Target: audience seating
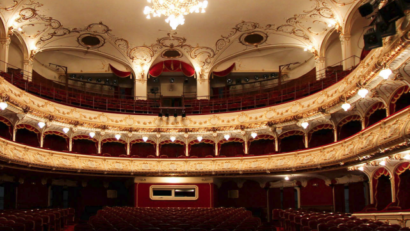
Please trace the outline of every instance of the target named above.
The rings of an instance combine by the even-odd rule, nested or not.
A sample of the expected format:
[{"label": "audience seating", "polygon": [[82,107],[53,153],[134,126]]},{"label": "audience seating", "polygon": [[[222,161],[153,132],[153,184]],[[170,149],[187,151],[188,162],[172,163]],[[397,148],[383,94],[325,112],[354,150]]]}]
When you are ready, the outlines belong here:
[{"label": "audience seating", "polygon": [[97,215],[90,218],[87,224],[77,225],[74,231],[88,231],[92,230],[99,231],[134,231],[138,230],[143,231],[240,231],[244,230],[251,231],[272,231],[271,227],[262,226],[259,218],[253,217],[251,212],[241,208],[155,208],[107,207],[97,212]]},{"label": "audience seating", "polygon": [[13,231],[60,231],[64,230],[64,227],[71,224],[74,224],[75,213],[74,209],[45,209],[23,210],[6,210],[0,211],[0,231],[8,230]]},{"label": "audience seating", "polygon": [[313,212],[305,210],[300,210],[288,209],[286,210],[274,209],[272,213],[272,219],[282,230],[287,231],[406,231],[410,229],[405,227],[403,228],[399,225],[395,224],[391,225],[381,221],[376,221],[365,219],[360,219],[349,214],[343,214],[328,212]]}]

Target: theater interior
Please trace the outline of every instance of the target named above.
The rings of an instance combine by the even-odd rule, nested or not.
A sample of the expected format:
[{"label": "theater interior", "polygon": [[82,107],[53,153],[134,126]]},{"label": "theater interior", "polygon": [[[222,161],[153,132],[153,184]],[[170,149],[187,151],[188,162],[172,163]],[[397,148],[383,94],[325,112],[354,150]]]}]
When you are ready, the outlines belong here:
[{"label": "theater interior", "polygon": [[410,231],[410,0],[227,0],[0,0],[0,231],[313,231]]}]

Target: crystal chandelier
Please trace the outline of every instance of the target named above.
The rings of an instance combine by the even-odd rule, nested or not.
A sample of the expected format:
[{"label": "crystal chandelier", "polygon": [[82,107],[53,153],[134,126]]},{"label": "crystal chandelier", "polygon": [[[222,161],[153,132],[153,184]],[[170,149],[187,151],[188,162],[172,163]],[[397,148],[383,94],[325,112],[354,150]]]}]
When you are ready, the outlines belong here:
[{"label": "crystal chandelier", "polygon": [[183,25],[185,21],[184,15],[195,12],[196,13],[205,13],[205,9],[207,8],[208,2],[207,0],[200,1],[198,0],[146,0],[150,3],[152,3],[152,9],[149,5],[144,8],[144,13],[147,19],[151,19],[151,13],[153,17],[160,17],[163,15],[169,17],[165,21],[170,24],[171,27],[174,31],[179,25]]}]

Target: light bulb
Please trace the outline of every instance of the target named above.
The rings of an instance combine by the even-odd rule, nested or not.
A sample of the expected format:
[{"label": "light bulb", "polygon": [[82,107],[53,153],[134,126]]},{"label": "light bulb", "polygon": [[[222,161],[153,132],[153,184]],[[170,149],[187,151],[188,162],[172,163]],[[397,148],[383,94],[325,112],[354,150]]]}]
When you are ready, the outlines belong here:
[{"label": "light bulb", "polygon": [[70,129],[66,127],[64,129],[63,127],[63,132],[66,133],[68,133]]},{"label": "light bulb", "polygon": [[120,134],[116,134],[115,137],[118,141],[121,137],[121,135]]},{"label": "light bulb", "polygon": [[5,102],[0,102],[0,108],[1,110],[5,110],[8,106],[9,105]]},{"label": "light bulb", "polygon": [[198,136],[197,139],[200,143],[202,140],[202,136]]},{"label": "light bulb", "polygon": [[252,131],[251,136],[254,140],[257,136],[257,133],[253,132]]},{"label": "light bulb", "polygon": [[21,33],[22,29],[21,26],[20,28],[19,26],[18,31],[20,31]]},{"label": "light bulb", "polygon": [[44,122],[39,122],[38,125],[41,129],[42,128],[46,125]]},{"label": "light bulb", "polygon": [[151,18],[149,14],[148,14],[146,18],[149,19]]},{"label": "light bulb", "polygon": [[389,77],[392,73],[391,69],[387,68],[385,69],[384,69],[381,71],[380,71],[379,75],[384,79],[388,79]]},{"label": "light bulb", "polygon": [[384,166],[386,165],[386,161],[384,160],[383,160],[379,162],[379,165]]},{"label": "light bulb", "polygon": [[309,49],[306,47],[305,46],[304,51],[307,51]]},{"label": "light bulb", "polygon": [[170,139],[173,143],[176,139],[176,137],[172,136],[171,135]]},{"label": "light bulb", "polygon": [[229,140],[230,136],[231,135],[227,134],[223,136],[225,137],[224,138],[227,140]]},{"label": "light bulb", "polygon": [[148,138],[148,137],[145,136],[141,138],[144,140],[142,141],[147,142]]},{"label": "light bulb", "polygon": [[403,158],[407,160],[410,160],[410,154],[408,154],[403,157]]},{"label": "light bulb", "polygon": [[348,111],[351,107],[351,105],[350,104],[346,102],[346,103],[343,104],[342,107],[344,110],[344,111]]},{"label": "light bulb", "polygon": [[287,176],[284,178],[287,182],[289,179],[289,177]]},{"label": "light bulb", "polygon": [[301,126],[305,129],[309,126],[309,123],[308,122],[304,122],[300,124],[302,125]]},{"label": "light bulb", "polygon": [[363,171],[364,171],[364,167],[362,166],[358,168],[358,170]]},{"label": "light bulb", "polygon": [[363,88],[358,91],[358,95],[362,98],[365,98],[369,91],[367,89]]},{"label": "light bulb", "polygon": [[90,132],[89,135],[91,138],[94,138],[95,134],[95,132]]}]

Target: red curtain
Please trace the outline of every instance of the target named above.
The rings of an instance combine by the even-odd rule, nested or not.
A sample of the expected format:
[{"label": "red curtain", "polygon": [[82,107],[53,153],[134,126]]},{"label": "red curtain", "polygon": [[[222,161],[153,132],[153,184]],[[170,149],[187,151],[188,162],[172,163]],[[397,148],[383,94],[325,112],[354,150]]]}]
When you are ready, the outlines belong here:
[{"label": "red curtain", "polygon": [[258,155],[262,155],[266,154],[275,153],[275,142],[274,140],[260,139],[258,140],[254,140],[249,143],[249,154]]},{"label": "red curtain", "polygon": [[374,173],[373,180],[373,185],[374,199],[376,207],[379,211],[383,209],[390,203],[391,203],[391,190],[390,175],[388,171],[384,168],[380,168]]},{"label": "red curtain", "polygon": [[214,156],[215,148],[214,144],[206,143],[198,143],[196,144],[190,145],[190,149],[189,156],[193,156],[204,157],[209,155]]},{"label": "red curtain", "polygon": [[228,142],[230,143],[225,143],[221,144],[220,148],[220,152],[219,155],[223,155],[229,157],[233,157],[237,155],[244,155],[243,144],[244,143],[236,142]]},{"label": "red curtain", "polygon": [[155,148],[156,148],[155,144],[149,143],[133,143],[131,147],[131,156],[136,155],[140,156],[141,157],[146,157],[150,155],[156,156],[156,152]]},{"label": "red curtain", "polygon": [[365,118],[365,122],[366,128],[378,122],[386,117],[386,110],[383,103],[380,102],[375,104],[367,111]]},{"label": "red curtain", "polygon": [[90,139],[73,139],[73,141],[72,152],[84,154],[97,154],[98,143]]},{"label": "red curtain", "polygon": [[298,150],[305,149],[304,140],[304,133],[300,131],[292,131],[282,134],[279,138],[279,151],[282,152],[290,152]]},{"label": "red curtain", "polygon": [[334,142],[334,131],[332,126],[330,125],[317,130],[310,133],[309,134],[309,148],[312,148],[326,145]]},{"label": "red curtain", "polygon": [[39,141],[39,133],[34,133],[36,132],[32,131],[22,128],[21,128],[17,130],[16,135],[16,142],[24,144],[35,147],[39,147],[40,146]]},{"label": "red curtain", "polygon": [[156,77],[160,76],[162,72],[183,72],[184,76],[190,77],[194,76],[195,72],[195,69],[190,65],[184,62],[176,60],[168,60],[156,64],[151,67],[149,71],[149,73],[152,77]]},{"label": "red curtain", "polygon": [[335,212],[345,213],[345,195],[344,191],[345,189],[345,185],[341,184],[336,184],[338,185],[334,185],[335,206]]},{"label": "red curtain", "polygon": [[68,140],[65,138],[61,136],[53,134],[46,134],[44,138],[43,148],[46,148],[57,151],[63,151],[68,150]]},{"label": "red curtain", "polygon": [[361,131],[362,129],[361,121],[359,120],[352,120],[348,122],[339,127],[338,135],[338,139],[339,141],[347,138]]},{"label": "red curtain", "polygon": [[364,183],[362,182],[359,182],[355,183],[350,183],[349,186],[349,212],[352,213],[358,212],[363,210],[366,205],[365,202],[365,198]]},{"label": "red curtain", "polygon": [[213,75],[219,77],[224,77],[228,75],[232,72],[236,65],[234,62],[231,66],[226,69],[222,71],[217,72],[213,72]]},{"label": "red curtain", "polygon": [[321,179],[316,178],[314,179],[310,179],[307,184],[306,187],[302,187],[300,191],[301,195],[300,194],[301,206],[319,206],[317,205],[323,206],[327,205],[332,206],[333,204],[333,196],[332,187],[329,186],[325,184],[325,181]]},{"label": "red curtain", "polygon": [[125,144],[121,142],[102,142],[101,153],[102,154],[107,153],[111,155],[112,156],[118,156],[122,154],[126,154],[126,144]]},{"label": "red curtain", "polygon": [[166,155],[170,158],[175,158],[182,155],[185,155],[185,145],[183,145],[179,143],[168,143],[166,144],[162,144],[160,148],[160,156],[162,155]]},{"label": "red curtain", "polygon": [[127,72],[121,71],[117,69],[110,64],[109,65],[113,73],[117,76],[122,78],[129,77],[131,74],[131,72]]},{"label": "red curtain", "polygon": [[2,122],[0,122],[0,137],[10,140],[11,140],[12,136],[12,127]]},{"label": "red curtain", "polygon": [[296,208],[295,194],[295,190],[294,187],[285,187],[287,188],[283,188],[283,209],[292,208]]},{"label": "red curtain", "polygon": [[410,163],[406,162],[401,164],[396,168],[395,174],[396,192],[396,197],[397,205],[402,209],[410,209],[410,200],[409,196],[410,186]]}]

